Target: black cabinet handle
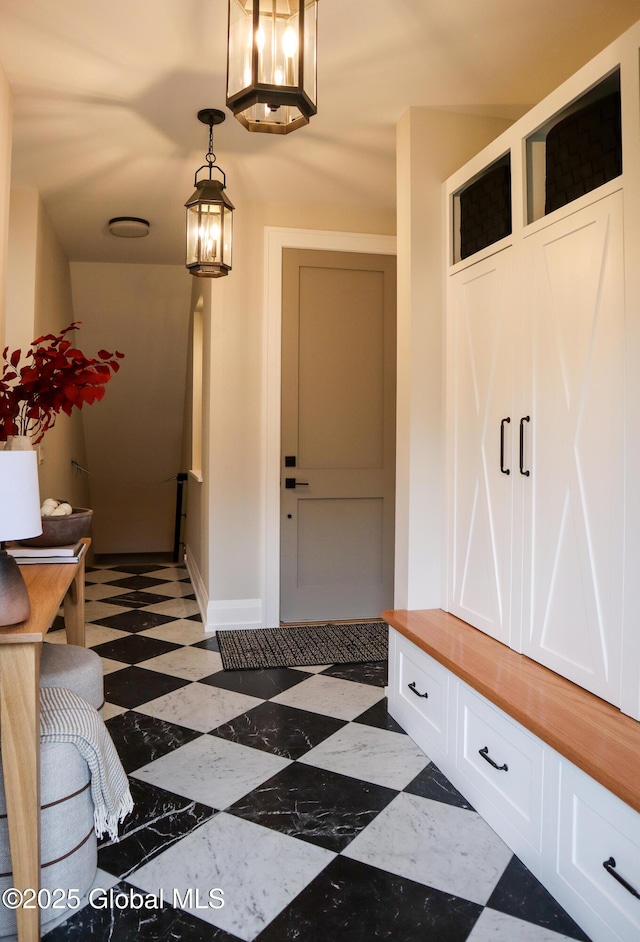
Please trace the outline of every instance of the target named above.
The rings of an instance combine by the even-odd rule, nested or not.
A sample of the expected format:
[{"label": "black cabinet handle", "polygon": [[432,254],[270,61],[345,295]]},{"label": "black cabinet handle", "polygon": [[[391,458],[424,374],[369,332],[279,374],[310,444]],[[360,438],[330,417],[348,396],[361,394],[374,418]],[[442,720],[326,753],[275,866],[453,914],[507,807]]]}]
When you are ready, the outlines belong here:
[{"label": "black cabinet handle", "polygon": [[508,767],[506,763],[500,766],[488,755],[488,745],[479,750],[479,754],[493,767],[498,770],[503,771],[501,770],[508,771]]},{"label": "black cabinet handle", "polygon": [[510,417],[506,417],[501,420],[500,427],[500,469],[503,474],[510,475],[510,469],[504,468],[504,429],[505,423],[510,423]]},{"label": "black cabinet handle", "polygon": [[640,893],[615,870],[616,862],[614,858],[610,857],[609,859],[603,862],[603,866],[612,877],[617,881],[630,893],[636,898],[640,900]]},{"label": "black cabinet handle", "polygon": [[293,489],[297,487],[304,486],[309,486],[309,482],[303,482],[299,481],[295,478],[285,478],[285,489]]},{"label": "black cabinet handle", "polygon": [[416,687],[415,681],[408,684],[408,688],[417,696],[423,698],[428,698],[428,692],[423,693],[419,693]]},{"label": "black cabinet handle", "polygon": [[526,416],[520,419],[520,431],[519,454],[519,465],[520,473],[525,476],[530,476],[530,471],[524,469],[524,422],[530,423],[530,416]]}]

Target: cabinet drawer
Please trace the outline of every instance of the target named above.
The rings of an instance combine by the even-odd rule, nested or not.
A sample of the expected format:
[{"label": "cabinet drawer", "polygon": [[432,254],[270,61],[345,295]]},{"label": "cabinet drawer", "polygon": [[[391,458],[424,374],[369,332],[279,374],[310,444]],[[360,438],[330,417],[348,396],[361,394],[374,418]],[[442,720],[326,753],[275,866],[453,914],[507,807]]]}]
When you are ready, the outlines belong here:
[{"label": "cabinet drawer", "polygon": [[640,939],[640,898],[633,893],[640,894],[640,815],[570,763],[563,760],[560,765],[560,806],[557,853],[557,873],[580,897],[585,907],[595,911],[617,935],[607,937],[632,942]]},{"label": "cabinet drawer", "polygon": [[435,760],[448,751],[447,737],[448,733],[448,696],[450,675],[441,665],[402,636],[394,632],[392,637],[391,698],[398,720],[412,737]]},{"label": "cabinet drawer", "polygon": [[462,790],[491,824],[498,817],[519,835],[523,837],[538,854],[541,849],[542,817],[542,794],[544,763],[544,748],[541,742],[529,734],[465,685],[461,681],[458,686],[458,737],[456,760],[456,766],[460,774],[470,784]]}]

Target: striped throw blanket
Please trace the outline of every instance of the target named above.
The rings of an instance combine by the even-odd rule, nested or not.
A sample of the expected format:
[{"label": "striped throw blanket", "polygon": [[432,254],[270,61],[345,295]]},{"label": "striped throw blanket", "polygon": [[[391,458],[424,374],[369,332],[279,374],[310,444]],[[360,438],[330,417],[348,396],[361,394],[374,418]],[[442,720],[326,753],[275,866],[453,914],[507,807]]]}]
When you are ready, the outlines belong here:
[{"label": "striped throw blanket", "polygon": [[41,742],[66,742],[74,744],[88,764],[91,777],[91,792],[94,805],[94,820],[96,835],[100,838],[106,831],[112,840],[118,841],[118,825],[134,807],[127,778],[109,733],[100,715],[89,703],[71,691],[63,688],[47,687],[40,690],[40,714]]}]

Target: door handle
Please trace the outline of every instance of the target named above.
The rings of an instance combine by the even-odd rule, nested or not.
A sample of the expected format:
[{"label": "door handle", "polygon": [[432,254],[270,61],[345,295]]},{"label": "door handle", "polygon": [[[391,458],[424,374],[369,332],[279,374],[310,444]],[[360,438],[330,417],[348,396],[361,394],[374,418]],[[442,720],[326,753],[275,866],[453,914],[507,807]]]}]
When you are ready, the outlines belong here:
[{"label": "door handle", "polygon": [[506,417],[501,420],[500,427],[500,470],[503,474],[510,475],[510,469],[504,467],[504,429],[505,423],[510,423],[510,417]]},{"label": "door handle", "polygon": [[611,856],[608,860],[603,862],[603,866],[608,873],[613,877],[630,893],[636,898],[640,900],[640,893],[625,879],[616,870],[616,860]]},{"label": "door handle", "polygon": [[489,755],[488,745],[478,750],[483,759],[489,763],[493,767],[498,770],[503,771],[508,771],[508,765],[505,763],[499,766]]},{"label": "door handle", "polygon": [[530,476],[530,471],[524,469],[524,422],[530,423],[530,416],[521,417],[520,424],[519,458],[519,469],[521,474],[525,476]]},{"label": "door handle", "polygon": [[309,482],[303,482],[299,481],[295,478],[285,478],[285,489],[294,489],[301,486],[309,486]]}]

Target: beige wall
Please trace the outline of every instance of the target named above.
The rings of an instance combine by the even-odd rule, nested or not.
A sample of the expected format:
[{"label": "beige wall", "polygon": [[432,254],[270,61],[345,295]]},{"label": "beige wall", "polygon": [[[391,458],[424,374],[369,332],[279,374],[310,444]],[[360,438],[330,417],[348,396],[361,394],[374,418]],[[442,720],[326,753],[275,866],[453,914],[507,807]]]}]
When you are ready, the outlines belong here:
[{"label": "beige wall", "polygon": [[[223,621],[227,611],[231,620],[243,621],[243,612],[256,612],[263,594],[263,452],[265,336],[264,309],[264,230],[270,226],[388,234],[394,234],[395,220],[391,215],[359,214],[333,207],[239,204],[234,215],[234,248],[233,269],[228,277],[210,281],[210,299],[205,299],[204,316],[206,356],[203,455],[203,485],[190,481],[187,516],[188,552],[196,572],[194,580],[208,600],[207,620],[210,624]],[[201,517],[200,545],[195,543],[194,494]],[[203,547],[207,546],[209,554],[207,563]]]},{"label": "beige wall", "polygon": [[104,399],[82,410],[92,507],[94,511],[94,543],[96,554],[165,553],[173,549],[176,489],[175,476],[181,469],[186,358],[189,324],[190,276],[182,266],[97,263],[71,263],[75,318],[83,322],[79,337],[81,349],[89,356],[102,348],[124,352],[120,370],[108,383]]},{"label": "beige wall", "polygon": [[38,240],[38,223],[40,199],[37,189],[27,187],[12,187],[10,193],[10,205],[6,307],[7,305],[6,344],[12,349],[25,349],[37,335],[35,325],[36,285],[36,255]]},{"label": "beige wall", "polygon": [[[24,352],[35,338],[47,333],[56,333],[73,321],[69,264],[37,191],[30,188],[15,188],[11,190],[6,305],[6,342],[12,350],[18,348]],[[78,507],[88,507],[89,494],[87,481],[72,470],[71,459],[85,463],[85,454],[81,415],[77,410],[71,416],[59,415],[54,426],[47,432],[39,448],[39,475],[41,499],[48,497],[63,499]]]},{"label": "beige wall", "polygon": [[9,217],[12,133],[12,94],[2,65],[0,62],[0,337],[5,345],[6,276],[7,270],[7,248]]},{"label": "beige wall", "polygon": [[444,547],[444,454],[443,413],[444,351],[442,266],[444,249],[442,183],[457,169],[504,130],[511,123],[502,120],[412,107],[403,116],[397,126],[398,304],[397,466],[395,604],[396,608],[439,608],[442,603],[442,566]]}]

